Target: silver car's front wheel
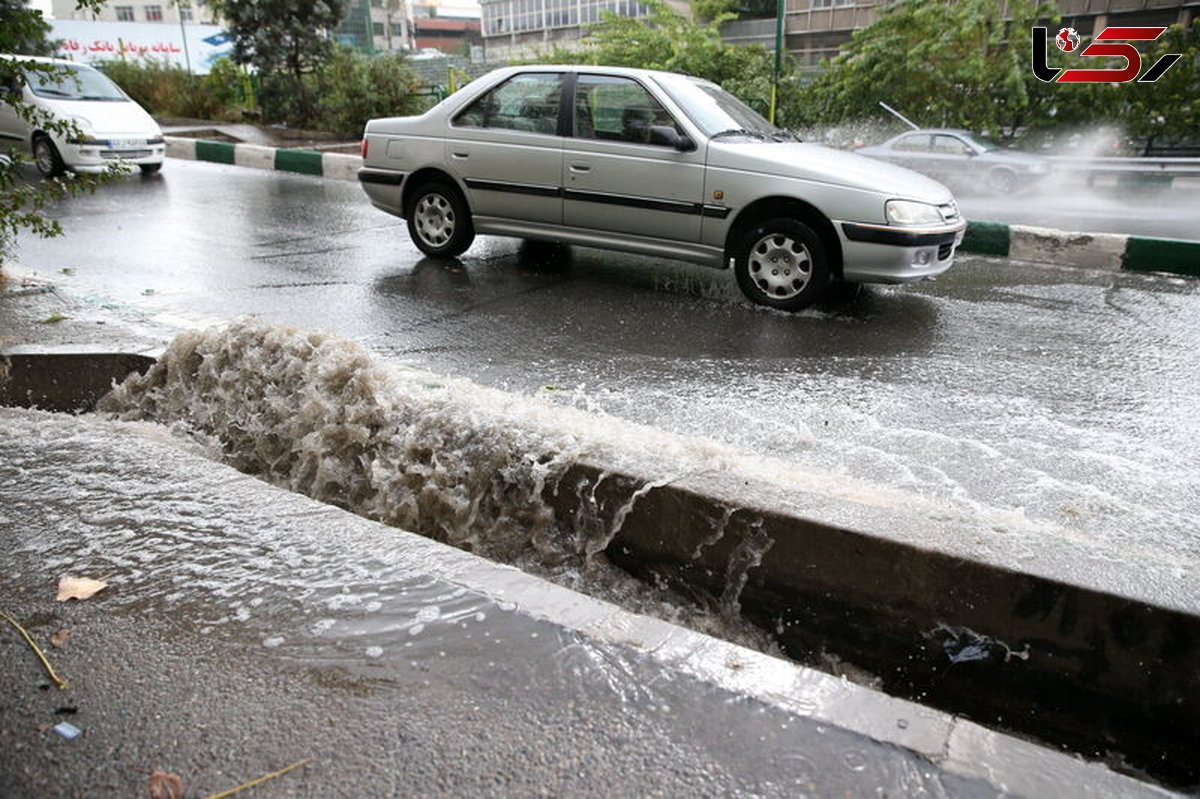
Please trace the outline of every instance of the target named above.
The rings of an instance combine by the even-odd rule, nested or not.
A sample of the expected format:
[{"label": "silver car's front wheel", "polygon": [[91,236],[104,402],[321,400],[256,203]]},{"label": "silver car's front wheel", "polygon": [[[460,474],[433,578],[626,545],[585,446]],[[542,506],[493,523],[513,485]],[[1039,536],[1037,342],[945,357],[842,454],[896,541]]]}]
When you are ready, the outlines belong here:
[{"label": "silver car's front wheel", "polygon": [[794,311],[808,306],[818,298],[829,284],[830,270],[823,242],[811,228],[795,219],[775,218],[762,221],[749,230],[732,250],[735,272],[739,285],[748,298],[756,303],[788,311]]},{"label": "silver car's front wheel", "polygon": [[421,252],[434,257],[451,257],[459,255],[469,247],[475,236],[469,214],[464,201],[455,189],[442,183],[430,183],[417,190],[413,196],[407,217],[410,236]]},{"label": "silver car's front wheel", "polygon": [[57,177],[65,172],[65,165],[56,147],[49,137],[40,133],[32,142],[32,148],[35,164],[42,175],[47,178]]},{"label": "silver car's front wheel", "polygon": [[761,238],[750,250],[748,268],[751,278],[763,293],[777,300],[788,300],[800,294],[811,280],[813,264],[810,252],[804,244],[783,233],[772,233]]}]

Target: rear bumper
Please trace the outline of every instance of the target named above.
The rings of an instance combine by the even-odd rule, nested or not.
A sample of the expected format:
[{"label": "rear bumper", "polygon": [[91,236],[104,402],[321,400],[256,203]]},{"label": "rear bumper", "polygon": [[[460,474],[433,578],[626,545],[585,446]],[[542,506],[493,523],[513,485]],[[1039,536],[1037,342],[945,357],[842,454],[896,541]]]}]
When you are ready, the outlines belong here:
[{"label": "rear bumper", "polygon": [[843,251],[843,279],[854,282],[897,283],[913,282],[941,274],[952,266],[955,251],[962,240],[966,226],[965,220],[935,228],[904,228],[883,225],[842,222],[836,224]]}]

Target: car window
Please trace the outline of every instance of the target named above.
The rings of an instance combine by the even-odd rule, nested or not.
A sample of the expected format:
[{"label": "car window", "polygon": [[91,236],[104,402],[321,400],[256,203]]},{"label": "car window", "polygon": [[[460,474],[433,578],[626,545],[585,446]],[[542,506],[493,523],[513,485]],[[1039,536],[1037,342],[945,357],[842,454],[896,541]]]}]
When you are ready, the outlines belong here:
[{"label": "car window", "polygon": [[123,102],[129,99],[120,88],[105,76],[93,69],[82,67],[66,66],[55,64],[53,69],[48,71],[27,70],[26,77],[30,88],[36,96],[53,99]]},{"label": "car window", "polygon": [[930,136],[919,134],[906,136],[896,142],[893,146],[894,150],[909,152],[927,152],[930,148]]},{"label": "car window", "polygon": [[634,80],[620,77],[581,75],[576,84],[574,119],[574,135],[579,138],[600,139],[649,145],[650,126],[667,126],[679,131],[672,117],[644,87]]},{"label": "car window", "polygon": [[457,116],[453,123],[458,126],[505,129],[547,134],[557,134],[563,74],[559,73],[527,73],[517,75],[483,95]]},{"label": "car window", "polygon": [[960,140],[952,136],[940,135],[935,137],[933,148],[934,152],[939,154],[958,155],[965,156],[969,154],[967,146]]}]

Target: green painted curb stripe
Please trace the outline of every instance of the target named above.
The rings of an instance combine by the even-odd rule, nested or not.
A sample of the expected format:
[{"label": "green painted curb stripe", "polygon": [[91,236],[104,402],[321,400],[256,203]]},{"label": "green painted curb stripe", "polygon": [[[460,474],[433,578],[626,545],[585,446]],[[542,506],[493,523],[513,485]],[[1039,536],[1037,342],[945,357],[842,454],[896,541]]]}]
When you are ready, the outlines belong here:
[{"label": "green painted curb stripe", "polygon": [[275,169],[317,176],[323,176],[322,158],[321,154],[316,152],[288,149],[277,149],[275,156]]},{"label": "green painted curb stripe", "polygon": [[958,247],[960,251],[988,255],[1008,257],[1010,248],[1010,230],[1007,224],[1000,223],[969,221],[962,244]]},{"label": "green painted curb stripe", "polygon": [[1122,262],[1122,268],[1126,270],[1168,272],[1196,277],[1200,277],[1200,242],[1160,238],[1149,238],[1130,236]]},{"label": "green painted curb stripe", "polygon": [[196,144],[196,159],[200,160],[233,165],[235,161],[235,152],[234,145],[229,143],[198,140]]}]

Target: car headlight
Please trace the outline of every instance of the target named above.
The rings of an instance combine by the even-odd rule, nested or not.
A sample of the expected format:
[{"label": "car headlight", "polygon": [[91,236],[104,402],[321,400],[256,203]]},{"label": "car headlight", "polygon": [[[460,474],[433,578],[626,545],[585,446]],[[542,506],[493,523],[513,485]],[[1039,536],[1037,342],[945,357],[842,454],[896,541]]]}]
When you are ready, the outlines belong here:
[{"label": "car headlight", "polygon": [[890,224],[903,225],[935,225],[940,224],[944,221],[937,205],[913,201],[901,200],[889,200],[886,204],[886,218]]},{"label": "car headlight", "polygon": [[89,118],[78,116],[71,116],[70,121],[74,123],[82,132],[87,133],[93,131],[93,125]]}]

